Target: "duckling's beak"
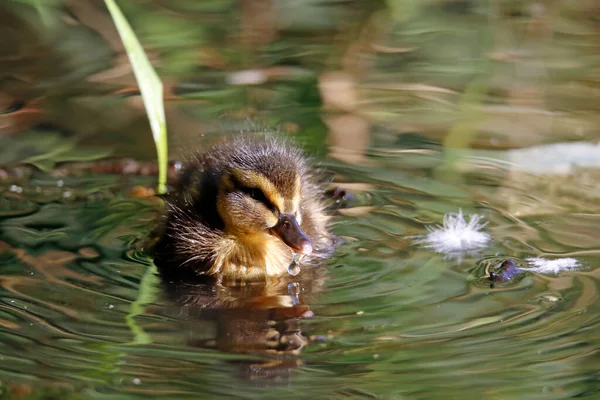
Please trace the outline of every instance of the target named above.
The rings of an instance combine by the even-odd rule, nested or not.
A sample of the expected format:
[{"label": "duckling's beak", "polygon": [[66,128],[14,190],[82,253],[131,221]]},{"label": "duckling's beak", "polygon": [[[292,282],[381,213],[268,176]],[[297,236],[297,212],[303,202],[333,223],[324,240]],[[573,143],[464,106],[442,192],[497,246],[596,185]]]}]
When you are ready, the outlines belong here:
[{"label": "duckling's beak", "polygon": [[310,254],[312,251],[312,242],[308,236],[302,231],[295,217],[291,215],[286,215],[284,214],[280,216],[279,221],[272,229],[273,234],[278,237],[289,247],[295,252],[301,254]]}]

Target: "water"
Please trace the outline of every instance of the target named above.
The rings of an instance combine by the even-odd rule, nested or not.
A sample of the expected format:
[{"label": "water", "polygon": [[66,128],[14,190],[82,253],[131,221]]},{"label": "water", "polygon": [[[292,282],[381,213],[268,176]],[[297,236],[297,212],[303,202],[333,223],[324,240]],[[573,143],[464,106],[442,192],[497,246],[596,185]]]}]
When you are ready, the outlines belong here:
[{"label": "water", "polygon": [[[172,287],[161,283],[149,261],[130,247],[132,240],[149,230],[158,206],[147,199],[131,199],[118,193],[108,200],[52,200],[29,207],[4,196],[14,207],[6,209],[1,227],[2,253],[2,373],[4,385],[29,385],[36,391],[62,390],[91,397],[121,398],[151,394],[165,398],[209,393],[215,396],[235,395],[240,397],[383,396],[398,398],[456,398],[467,393],[475,397],[522,398],[567,398],[577,394],[594,399],[597,387],[598,278],[592,237],[599,233],[595,223],[579,224],[597,210],[515,219],[502,210],[473,198],[482,188],[476,185],[451,185],[455,198],[438,196],[447,185],[428,178],[424,192],[388,182],[390,169],[370,167],[361,170],[370,176],[371,190],[357,193],[355,203],[335,214],[334,231],[347,240],[322,271],[307,270],[272,287],[224,288],[217,295],[207,286]],[[441,219],[444,211],[456,210],[460,205],[465,213],[478,212],[486,216],[494,242],[477,257],[466,255],[459,261],[414,244],[410,237],[427,233],[424,225]],[[492,288],[478,278],[484,277],[483,264],[507,257],[520,259],[549,253],[543,247],[551,248],[553,257],[568,255],[578,258],[584,267],[581,271],[545,275],[532,273]],[[577,225],[590,242],[561,242]],[[408,181],[425,173],[424,169],[396,170],[394,176],[406,175]],[[340,181],[362,182],[362,174],[347,173]],[[67,179],[61,190],[72,190]]]},{"label": "water", "polygon": [[[55,7],[46,16],[55,35],[46,42],[23,22],[37,19],[36,9],[20,4],[1,16],[26,45],[16,54],[6,42],[6,99],[24,99],[24,104],[3,114],[7,135],[0,137],[0,189],[0,398],[113,399],[239,398],[532,399],[599,399],[600,258],[597,238],[600,234],[596,154],[598,105],[588,99],[595,88],[593,59],[571,55],[597,45],[590,26],[560,19],[556,40],[549,55],[543,50],[543,17],[515,15],[532,33],[521,50],[545,62],[525,65],[516,78],[499,66],[487,83],[492,98],[474,114],[456,114],[461,92],[476,73],[472,43],[492,29],[508,49],[515,38],[499,35],[510,27],[492,26],[480,19],[485,10],[462,10],[460,2],[450,2],[441,10],[413,9],[420,24],[386,24],[390,34],[375,45],[384,50],[370,67],[357,63],[355,73],[363,73],[361,109],[322,94],[332,111],[322,112],[315,73],[332,45],[327,18],[308,0],[306,15],[296,9],[277,18],[295,29],[319,33],[318,43],[284,36],[276,49],[263,50],[277,62],[305,51],[300,69],[310,75],[257,87],[219,86],[224,73],[195,71],[184,50],[204,37],[199,33],[179,36],[165,24],[163,34],[149,38],[165,61],[162,72],[174,81],[173,102],[167,102],[175,158],[223,131],[277,125],[306,149],[333,181],[332,230],[345,241],[322,269],[306,268],[269,285],[215,286],[200,282],[162,282],[150,260],[139,250],[161,211],[160,202],[145,192],[154,185],[150,135],[135,96],[116,97],[113,90],[134,84],[130,75],[108,68],[116,42],[102,22],[110,22],[100,8],[81,1],[65,16]],[[480,215],[490,241],[466,252],[441,253],[421,240],[449,214],[461,211],[465,216]],[[128,12],[142,19],[191,15],[204,18],[203,34],[214,34],[231,4],[215,1],[209,10],[183,2],[156,5],[154,14],[133,1]],[[347,2],[343,8],[332,3],[327,11],[355,23],[382,16],[361,2]],[[473,124],[460,125],[457,115],[481,124],[466,149],[449,151],[442,146],[457,123],[466,138]],[[556,273],[533,269],[532,257],[573,258],[580,267]],[[489,282],[489,271],[508,258],[527,270],[505,281]],[[146,160],[102,164],[95,161],[108,155]],[[427,39],[439,30],[442,15],[446,34],[441,44]],[[218,65],[221,60],[206,46],[203,59]],[[402,79],[430,86],[392,87]],[[343,74],[329,77],[321,86],[346,80]],[[460,50],[461,58],[453,64],[442,62]],[[254,44],[270,41],[267,28]],[[586,9],[568,9],[576,21]],[[556,147],[517,148],[557,142]],[[471,29],[451,30],[469,20]],[[545,81],[526,80],[527,76],[548,77]],[[567,70],[557,60],[574,64]],[[36,43],[47,46],[35,54]]]}]

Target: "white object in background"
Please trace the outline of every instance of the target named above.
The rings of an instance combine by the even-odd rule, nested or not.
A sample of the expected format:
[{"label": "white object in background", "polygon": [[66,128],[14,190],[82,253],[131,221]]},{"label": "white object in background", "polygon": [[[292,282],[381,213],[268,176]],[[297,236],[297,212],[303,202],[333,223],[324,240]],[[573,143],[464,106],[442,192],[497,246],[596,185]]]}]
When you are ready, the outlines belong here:
[{"label": "white object in background", "polygon": [[468,216],[468,223],[461,210],[457,213],[448,213],[444,215],[444,220],[443,225],[438,225],[434,227],[427,227],[429,233],[418,238],[417,243],[421,244],[440,253],[448,254],[464,252],[471,252],[485,248],[491,240],[491,236],[483,230],[488,222],[482,222],[483,216],[475,214]]},{"label": "white object in background", "polygon": [[579,269],[581,265],[577,259],[571,258],[562,258],[551,260],[546,259],[542,258],[527,258],[526,260],[530,265],[530,267],[526,269],[537,273],[548,274],[557,274],[564,271],[571,271]]}]

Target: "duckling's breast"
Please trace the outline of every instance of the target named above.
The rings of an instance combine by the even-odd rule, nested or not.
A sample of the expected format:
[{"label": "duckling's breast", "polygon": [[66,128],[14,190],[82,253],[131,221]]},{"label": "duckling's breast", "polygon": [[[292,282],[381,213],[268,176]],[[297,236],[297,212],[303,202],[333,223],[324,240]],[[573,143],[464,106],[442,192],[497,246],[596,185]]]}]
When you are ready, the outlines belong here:
[{"label": "duckling's breast", "polygon": [[293,259],[293,255],[290,249],[278,239],[270,235],[261,233],[259,234],[225,237],[218,243],[215,250],[216,258],[207,274],[221,276],[226,279],[237,280],[257,280],[286,274]]}]

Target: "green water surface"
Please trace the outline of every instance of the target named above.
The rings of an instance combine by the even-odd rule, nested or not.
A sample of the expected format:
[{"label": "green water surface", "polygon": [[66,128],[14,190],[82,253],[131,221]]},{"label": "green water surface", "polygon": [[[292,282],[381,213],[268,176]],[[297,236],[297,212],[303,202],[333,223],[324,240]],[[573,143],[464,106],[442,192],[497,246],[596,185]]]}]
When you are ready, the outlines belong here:
[{"label": "green water surface", "polygon": [[[262,1],[251,10],[245,1],[121,1],[124,12],[149,48],[167,88],[167,116],[173,160],[224,132],[269,129],[288,136],[311,155],[328,183],[323,188],[342,187],[353,195],[346,205],[331,207],[333,231],[345,241],[322,267],[264,286],[234,288],[163,282],[139,246],[161,209],[156,197],[133,197],[131,188],[155,186],[153,173],[122,174],[83,168],[107,157],[153,162],[154,151],[149,128],[132,77],[102,1],[9,2],[0,6],[0,37],[19,37],[19,41],[1,39],[0,222],[0,399],[282,398],[483,399],[600,399],[600,216],[600,175],[594,162],[600,115],[598,100],[598,22],[587,2],[547,3],[463,1]],[[414,242],[416,237],[457,211],[484,216],[492,241],[479,252],[445,256]],[[557,274],[527,273],[492,288],[484,278],[487,267],[509,257],[524,266],[528,257],[575,257],[582,267]],[[353,106],[324,107],[319,86],[326,71],[346,70],[353,77],[360,99]],[[232,85],[228,73],[275,66],[288,68],[289,75],[255,85]],[[576,141],[591,147],[584,166],[582,153],[543,151],[515,158],[514,149]],[[248,16],[258,15],[259,4],[272,8],[272,26]],[[239,36],[249,26],[264,26],[258,37]]]}]

